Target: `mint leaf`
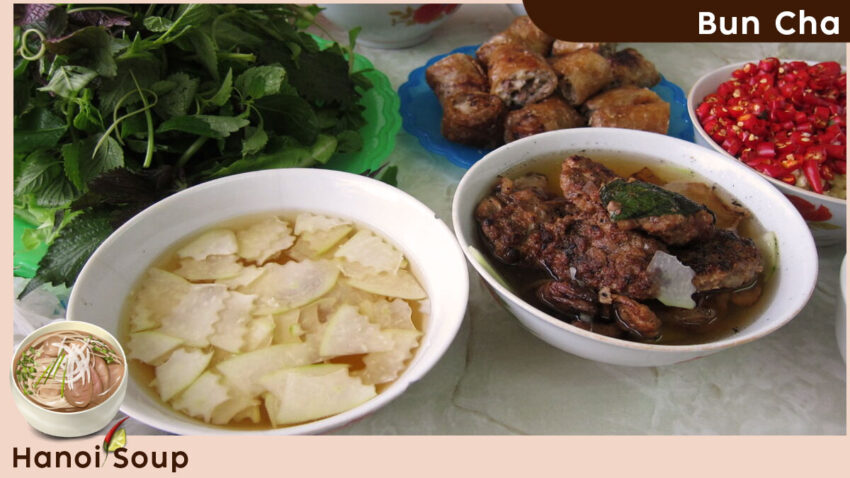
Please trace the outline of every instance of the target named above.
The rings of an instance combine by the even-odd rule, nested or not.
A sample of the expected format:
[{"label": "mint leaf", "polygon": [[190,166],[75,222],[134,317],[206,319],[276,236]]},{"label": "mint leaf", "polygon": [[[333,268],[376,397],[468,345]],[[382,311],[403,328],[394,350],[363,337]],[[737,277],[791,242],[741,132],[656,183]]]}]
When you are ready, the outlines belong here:
[{"label": "mint leaf", "polygon": [[173,87],[166,93],[160,96],[154,110],[158,114],[165,119],[185,115],[188,113],[189,109],[194,103],[194,99],[198,89],[199,80],[181,72],[173,74],[167,77],[166,81],[173,83]]},{"label": "mint leaf", "polygon": [[209,104],[220,107],[226,104],[231,98],[233,90],[233,84],[232,69],[229,69],[220,87],[212,97],[206,100]]},{"label": "mint leaf", "polygon": [[72,98],[92,80],[97,77],[97,72],[86,67],[70,65],[71,66],[61,66],[54,72],[47,85],[38,89],[41,91],[51,92],[63,98]]},{"label": "mint leaf", "polygon": [[252,128],[248,127],[248,134],[242,142],[242,152],[243,156],[246,156],[258,153],[265,147],[268,141],[268,136],[265,132],[262,127]]},{"label": "mint leaf", "polygon": [[218,139],[222,139],[228,136],[232,133],[250,124],[248,120],[243,118],[223,116],[201,115],[185,115],[171,118],[160,125],[157,132],[179,131],[206,137]]},{"label": "mint leaf", "polygon": [[159,33],[167,31],[168,29],[172,27],[174,22],[169,19],[163,17],[157,16],[149,16],[144,19],[143,24],[149,31]]},{"label": "mint leaf", "polygon": [[105,28],[96,26],[88,26],[75,31],[70,34],[58,39],[46,41],[45,46],[49,52],[59,55],[71,55],[80,58],[80,64],[88,67],[105,77],[114,77],[118,69],[113,53],[112,37]]},{"label": "mint leaf", "polygon": [[187,36],[199,61],[205,68],[211,77],[215,80],[219,80],[218,61],[215,45],[210,37],[204,32],[197,30],[192,30]]},{"label": "mint leaf", "polygon": [[313,144],[319,131],[317,117],[310,104],[300,97],[293,94],[279,94],[262,98],[255,102],[255,107],[262,113],[264,120],[264,125],[270,130],[285,135],[291,135],[303,144]]},{"label": "mint leaf", "polygon": [[95,154],[94,149],[102,135],[96,135],[77,142],[64,145],[61,149],[65,173],[69,180],[81,191],[85,192],[87,189],[86,185],[90,180],[107,171],[124,166],[124,155],[123,150],[119,143],[112,137],[105,138]]},{"label": "mint leaf", "polygon": [[87,212],[77,216],[66,225],[56,237],[45,255],[41,260],[36,275],[27,285],[20,296],[24,296],[41,285],[48,283],[55,285],[62,284],[69,286],[73,283],[87,260],[99,245],[113,230],[108,214],[101,212]]},{"label": "mint leaf", "polygon": [[65,122],[45,108],[36,108],[15,119],[13,141],[15,154],[27,153],[39,148],[51,148],[57,145],[59,141],[66,132],[67,126]]},{"label": "mint leaf", "polygon": [[280,66],[272,65],[253,67],[246,70],[236,78],[235,85],[238,90],[245,96],[257,99],[278,93],[281,89],[281,85],[286,75],[286,70]]},{"label": "mint leaf", "polygon": [[25,158],[20,165],[20,171],[16,171],[16,184],[14,192],[15,195],[36,194],[42,190],[52,181],[56,180],[58,176],[62,174],[62,168],[57,159],[48,151],[44,150],[40,150],[32,153]]}]

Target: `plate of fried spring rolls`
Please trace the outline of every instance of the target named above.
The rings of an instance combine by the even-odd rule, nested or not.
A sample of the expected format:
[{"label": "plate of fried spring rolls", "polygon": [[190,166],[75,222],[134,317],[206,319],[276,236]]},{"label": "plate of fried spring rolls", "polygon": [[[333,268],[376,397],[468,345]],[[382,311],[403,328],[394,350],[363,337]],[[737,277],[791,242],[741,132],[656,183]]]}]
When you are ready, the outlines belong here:
[{"label": "plate of fried spring rolls", "polygon": [[[552,130],[579,127],[621,127],[659,132],[693,142],[693,130],[687,112],[684,92],[657,72],[654,66],[634,49],[628,48],[617,51],[615,44],[570,42],[545,38],[523,17],[518,17],[510,27],[481,45],[465,46],[435,57],[410,73],[407,81],[399,89],[403,127],[417,138],[427,150],[444,156],[456,165],[467,168],[494,148],[519,138]],[[601,97],[604,93],[622,88],[622,92]]]}]

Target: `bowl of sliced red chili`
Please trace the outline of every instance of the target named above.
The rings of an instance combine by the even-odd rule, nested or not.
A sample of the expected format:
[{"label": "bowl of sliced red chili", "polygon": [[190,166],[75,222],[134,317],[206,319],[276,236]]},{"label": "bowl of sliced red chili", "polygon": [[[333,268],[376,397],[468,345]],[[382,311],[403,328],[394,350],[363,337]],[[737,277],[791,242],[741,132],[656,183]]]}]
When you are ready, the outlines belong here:
[{"label": "bowl of sliced red chili", "polygon": [[828,245],[846,240],[846,70],[840,63],[766,58],[758,61],[731,64],[705,74],[694,85],[688,94],[688,109],[694,126],[696,142],[740,161],[758,171],[786,195],[807,222],[818,245]]}]

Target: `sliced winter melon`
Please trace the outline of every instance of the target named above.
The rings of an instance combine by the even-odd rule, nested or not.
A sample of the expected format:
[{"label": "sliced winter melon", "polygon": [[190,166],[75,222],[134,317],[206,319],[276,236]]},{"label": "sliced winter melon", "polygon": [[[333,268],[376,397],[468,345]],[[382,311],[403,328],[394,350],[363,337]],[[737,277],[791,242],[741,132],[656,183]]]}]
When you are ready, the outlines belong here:
[{"label": "sliced winter melon", "polygon": [[278,253],[291,247],[295,240],[288,223],[277,217],[270,217],[238,231],[236,235],[238,242],[238,254],[244,258],[262,265],[271,257]]},{"label": "sliced winter melon", "polygon": [[243,421],[248,420],[255,424],[260,422],[261,418],[261,405],[258,399],[257,403],[249,406],[235,414],[231,420],[234,423],[238,423]]},{"label": "sliced winter melon", "polygon": [[339,364],[321,364],[291,369],[283,369],[263,376],[259,381],[270,392],[264,395],[269,416],[275,426],[288,425],[310,421],[340,413],[355,407],[374,397],[376,393],[374,386],[363,384],[359,379],[351,377],[348,373],[347,365]]},{"label": "sliced winter melon", "polygon": [[197,260],[202,260],[211,255],[225,255],[236,254],[238,247],[236,236],[233,231],[226,229],[214,229],[203,234],[188,244],[177,251],[177,256],[181,258],[191,258]]},{"label": "sliced winter melon", "polygon": [[259,377],[267,373],[286,367],[296,367],[313,363],[318,360],[317,352],[305,344],[282,344],[280,345],[273,345],[256,351],[243,353],[216,365],[216,369],[224,376],[230,386],[251,396],[255,396],[262,392],[263,388],[257,381]]},{"label": "sliced winter melon", "polygon": [[259,408],[260,400],[244,395],[239,395],[222,403],[213,410],[210,422],[217,425],[224,425],[236,421],[235,417],[241,412],[253,407]]},{"label": "sliced winter melon", "polygon": [[302,262],[290,261],[283,265],[271,263],[265,265],[263,274],[249,285],[243,288],[244,292],[259,295],[255,314],[274,314],[300,307],[317,299],[332,289],[337,280],[339,273],[338,269],[329,261],[316,261],[306,260]]},{"label": "sliced winter melon", "polygon": [[403,254],[393,246],[380,237],[366,230],[361,230],[338,248],[334,255],[335,258],[339,258],[371,268],[376,273],[386,272],[394,275],[399,269],[403,260]]},{"label": "sliced winter melon", "polygon": [[378,325],[383,329],[396,329],[417,330],[412,321],[412,310],[409,304],[403,299],[396,298],[391,301],[381,299],[374,301],[367,301],[361,302],[359,309],[360,313],[367,316],[370,321]]},{"label": "sliced winter melon", "polygon": [[426,293],[412,274],[405,270],[400,270],[395,274],[383,273],[358,279],[352,278],[347,278],[347,283],[351,286],[374,294],[411,300],[422,299],[426,297]]},{"label": "sliced winter melon", "polygon": [[175,270],[175,273],[191,281],[197,281],[216,280],[233,278],[239,275],[242,270],[243,266],[237,262],[238,258],[235,254],[231,255],[211,255],[202,260],[187,258],[181,259],[179,268]]},{"label": "sliced winter melon", "polygon": [[162,318],[173,310],[179,303],[192,284],[181,277],[172,273],[156,268],[150,268],[140,280],[138,287],[133,293],[129,319],[132,332],[155,328],[160,326]]},{"label": "sliced winter melon", "polygon": [[394,344],[392,350],[381,352],[371,353],[365,356],[363,361],[366,365],[364,369],[355,373],[361,378],[364,384],[377,384],[389,382],[395,380],[404,368],[406,361],[412,358],[412,350],[417,347],[421,333],[414,330],[388,329],[383,332],[392,338]]},{"label": "sliced winter melon", "polygon": [[328,230],[318,230],[301,234],[293,247],[286,253],[295,260],[313,259],[323,254],[328,251],[348,235],[352,229],[352,226],[346,225],[341,225]]},{"label": "sliced winter melon", "polygon": [[299,317],[301,313],[301,309],[295,309],[281,314],[274,315],[274,323],[275,321],[273,343],[277,344],[296,343],[302,343],[301,336],[304,332],[299,323]]},{"label": "sliced winter melon", "polygon": [[209,345],[209,337],[215,332],[214,325],[219,319],[219,313],[224,307],[224,303],[230,293],[225,286],[217,284],[193,284],[171,313],[162,318],[161,332],[184,339],[187,345],[202,347]]},{"label": "sliced winter melon", "polygon": [[171,336],[156,330],[131,333],[129,336],[129,341],[127,345],[128,351],[128,358],[132,359],[136,359],[148,364],[156,364],[174,349],[184,343],[183,339]]},{"label": "sliced winter melon", "polygon": [[304,212],[297,215],[295,219],[294,230],[295,235],[301,235],[305,233],[311,233],[319,231],[327,231],[343,225],[351,225],[350,221],[341,218],[331,217]]},{"label": "sliced winter melon", "polygon": [[244,346],[248,329],[248,324],[252,319],[251,313],[256,296],[231,291],[224,301],[224,307],[219,313],[219,320],[213,324],[214,333],[209,337],[209,341],[212,345],[233,353],[239,352]]},{"label": "sliced winter melon", "polygon": [[228,388],[223,384],[220,376],[213,372],[207,371],[202,374],[187,388],[173,400],[172,404],[174,408],[185,413],[190,416],[200,418],[206,422],[210,422],[214,410],[229,399]]},{"label": "sliced winter melon", "polygon": [[263,269],[253,265],[242,267],[242,268],[236,276],[223,279],[217,279],[216,283],[224,285],[232,290],[236,290],[248,285],[259,277],[263,273]]},{"label": "sliced winter melon", "polygon": [[324,331],[319,351],[323,357],[328,357],[385,351],[392,350],[393,342],[391,338],[382,333],[379,326],[370,322],[366,316],[359,314],[356,307],[349,305],[342,305],[329,319]]},{"label": "sliced winter melon", "polygon": [[302,330],[309,334],[317,332],[323,325],[319,317],[319,304],[323,299],[320,300],[301,309],[300,310],[298,322]]},{"label": "sliced winter melon", "polygon": [[268,346],[272,343],[274,336],[274,331],[276,326],[274,318],[270,315],[266,315],[253,318],[248,324],[248,329],[245,338],[245,346],[244,350],[248,352],[260,349]]},{"label": "sliced winter melon", "polygon": [[213,352],[205,353],[197,349],[177,349],[171,355],[167,361],[161,365],[156,367],[154,385],[163,401],[168,401],[187,387],[206,369],[212,357]]}]

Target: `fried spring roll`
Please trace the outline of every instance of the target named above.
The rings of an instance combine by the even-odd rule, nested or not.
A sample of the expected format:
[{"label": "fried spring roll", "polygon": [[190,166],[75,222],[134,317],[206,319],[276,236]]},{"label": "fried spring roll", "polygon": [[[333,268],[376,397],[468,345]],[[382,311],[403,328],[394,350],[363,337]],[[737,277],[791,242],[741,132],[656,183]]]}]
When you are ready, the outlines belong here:
[{"label": "fried spring roll", "polygon": [[594,127],[616,127],[654,132],[665,134],[669,125],[670,105],[649,89],[630,86],[609,90],[590,99],[584,105],[589,113],[589,126]]},{"label": "fried spring roll", "polygon": [[548,131],[586,126],[587,121],[582,115],[556,94],[549,98],[537,103],[527,105],[520,109],[512,111],[506,116],[504,138],[506,143],[522,138]]},{"label": "fried spring roll", "polygon": [[614,81],[612,86],[616,87],[621,86],[634,85],[640,87],[650,87],[660,82],[661,77],[653,63],[645,58],[636,49],[628,48],[615,53],[609,58],[614,76]]},{"label": "fried spring roll", "polygon": [[450,97],[460,93],[485,92],[489,90],[488,81],[480,64],[471,56],[458,53],[443,58],[426,69],[426,80],[442,105]]},{"label": "fried spring roll", "polygon": [[555,40],[552,45],[551,52],[551,56],[558,56],[570,54],[585,49],[593,51],[603,56],[608,57],[615,51],[617,43],[595,42],[574,42],[559,40]]},{"label": "fried spring roll", "polygon": [[441,124],[441,131],[443,136],[450,141],[481,147],[494,147],[500,144],[502,136],[503,115],[505,107],[502,101],[497,97],[485,92],[458,93],[443,103],[443,116]]},{"label": "fried spring roll", "polygon": [[574,106],[582,104],[589,98],[609,85],[614,79],[612,69],[607,59],[600,55],[588,49],[583,49],[568,55],[551,58],[550,63],[558,76],[559,80],[559,90],[568,103]]},{"label": "fried spring roll", "polygon": [[536,53],[508,45],[504,45],[491,53],[488,69],[488,76],[490,83],[490,93],[502,99],[508,107],[519,107],[545,99],[555,91],[557,84],[557,76],[545,59]]},{"label": "fried spring roll", "polygon": [[476,51],[476,55],[480,61],[486,65],[489,65],[489,59],[491,54],[497,47],[505,45],[511,45],[531,51],[539,55],[544,56],[548,55],[554,40],[553,38],[541,30],[526,16],[521,16],[516,18],[506,30],[493,36]]}]

